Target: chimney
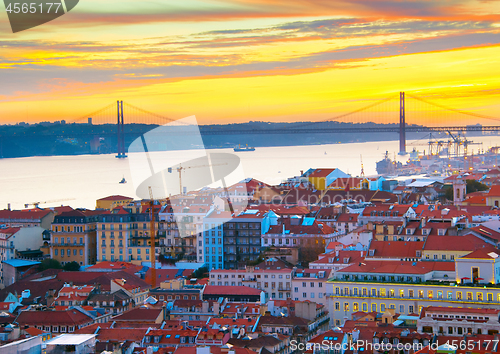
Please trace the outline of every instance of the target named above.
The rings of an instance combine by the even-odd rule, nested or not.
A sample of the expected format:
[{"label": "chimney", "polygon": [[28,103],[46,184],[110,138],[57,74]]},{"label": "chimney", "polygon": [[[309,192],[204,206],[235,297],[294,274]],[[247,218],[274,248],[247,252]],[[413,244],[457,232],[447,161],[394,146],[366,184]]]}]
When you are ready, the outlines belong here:
[{"label": "chimney", "polygon": [[336,256],[337,258],[339,255],[339,251],[337,248],[335,252]]},{"label": "chimney", "polygon": [[11,205],[9,202],[7,208],[10,212],[11,210]]}]

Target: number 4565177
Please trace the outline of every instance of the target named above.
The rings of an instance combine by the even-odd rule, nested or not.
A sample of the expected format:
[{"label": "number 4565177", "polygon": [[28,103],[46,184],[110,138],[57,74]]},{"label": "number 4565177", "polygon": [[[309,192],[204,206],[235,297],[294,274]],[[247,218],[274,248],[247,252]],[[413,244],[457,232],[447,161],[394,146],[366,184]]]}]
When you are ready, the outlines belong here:
[{"label": "number 4565177", "polygon": [[[22,13],[43,13],[43,3],[38,4],[34,3],[10,3],[5,10],[9,13],[17,13],[15,14]],[[51,9],[54,13],[58,13],[59,9],[60,9],[61,3],[44,3],[48,8],[46,13],[51,13]]]}]

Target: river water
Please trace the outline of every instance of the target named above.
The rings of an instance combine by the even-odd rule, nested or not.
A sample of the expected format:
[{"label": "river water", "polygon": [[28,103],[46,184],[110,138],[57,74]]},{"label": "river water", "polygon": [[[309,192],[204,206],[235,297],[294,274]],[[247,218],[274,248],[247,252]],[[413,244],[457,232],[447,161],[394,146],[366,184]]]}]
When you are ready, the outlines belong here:
[{"label": "river water", "polygon": [[[130,168],[130,159],[118,159],[113,155],[82,155],[78,156],[66,156],[32,157],[0,160],[0,209],[7,208],[9,202],[14,209],[24,208],[25,203],[41,202],[40,207],[58,206],[62,204],[74,207],[94,208],[96,199],[115,194],[136,197],[135,189]],[[355,176],[359,175],[361,170],[361,155],[366,176],[376,174],[376,162],[382,159],[386,149],[392,158],[399,148],[399,141],[379,142],[281,147],[269,147],[257,148],[252,152],[238,152],[244,177],[252,177],[267,183],[276,184],[289,177],[295,176],[310,168],[338,168]],[[471,137],[474,141],[483,142],[483,149],[493,145],[500,145],[500,137],[496,136]],[[213,149],[208,152],[218,152],[233,153],[233,149]],[[422,145],[415,148],[422,151],[428,147]],[[475,152],[480,146],[473,145],[472,148]],[[128,183],[120,184],[122,178],[126,179]],[[411,142],[408,142],[408,150],[411,150]],[[407,158],[398,156],[399,161]],[[420,142],[425,144],[425,139]],[[180,151],[175,154],[184,153]]]}]

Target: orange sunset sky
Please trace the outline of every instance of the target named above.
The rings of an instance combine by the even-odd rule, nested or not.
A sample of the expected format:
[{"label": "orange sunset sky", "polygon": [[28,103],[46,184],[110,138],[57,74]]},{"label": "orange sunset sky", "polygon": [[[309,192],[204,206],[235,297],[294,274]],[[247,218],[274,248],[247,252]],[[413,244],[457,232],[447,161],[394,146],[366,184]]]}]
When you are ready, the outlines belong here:
[{"label": "orange sunset sky", "polygon": [[[319,120],[357,109],[379,99],[397,95],[401,91],[427,98],[440,104],[500,118],[500,1],[480,0],[233,0],[132,1],[104,0],[84,0],[68,14],[42,26],[13,34],[4,7],[0,4],[0,123],[66,120],[70,122],[119,99],[162,115],[178,119],[195,114],[201,123],[223,123],[252,121],[292,121]],[[466,123],[493,123],[470,118]]]}]

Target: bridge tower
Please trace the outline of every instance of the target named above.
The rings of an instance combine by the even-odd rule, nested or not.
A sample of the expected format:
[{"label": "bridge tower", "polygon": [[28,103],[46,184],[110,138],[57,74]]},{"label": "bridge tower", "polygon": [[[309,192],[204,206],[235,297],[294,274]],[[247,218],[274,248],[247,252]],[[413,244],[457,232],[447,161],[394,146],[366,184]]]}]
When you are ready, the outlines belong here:
[{"label": "bridge tower", "polygon": [[117,101],[117,153],[116,158],[126,158],[127,156],[125,153],[125,143],[124,128],[123,105],[123,101]]},{"label": "bridge tower", "polygon": [[400,133],[399,131],[400,148],[399,155],[406,155],[406,135],[405,114],[405,94],[404,92],[400,92]]}]

